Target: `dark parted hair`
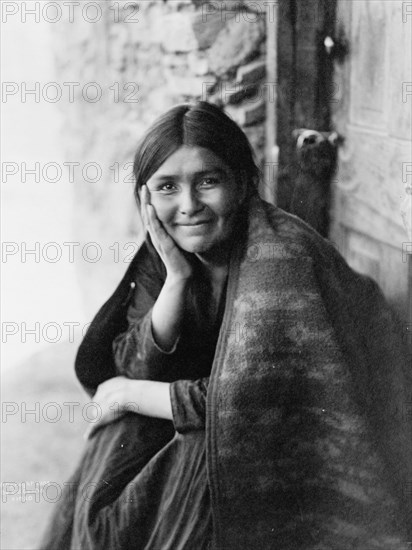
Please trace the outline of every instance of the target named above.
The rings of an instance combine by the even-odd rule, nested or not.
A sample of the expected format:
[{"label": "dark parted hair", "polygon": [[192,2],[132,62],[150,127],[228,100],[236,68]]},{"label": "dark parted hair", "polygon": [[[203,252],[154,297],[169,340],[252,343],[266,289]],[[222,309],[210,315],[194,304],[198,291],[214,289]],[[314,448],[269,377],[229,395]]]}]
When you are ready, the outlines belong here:
[{"label": "dark parted hair", "polygon": [[176,105],[159,117],[151,126],[140,140],[135,154],[133,170],[135,179],[135,198],[139,205],[139,198],[138,193],[140,189],[170,156],[182,146],[203,147],[213,152],[233,171],[237,181],[244,178],[246,182],[249,196],[256,194],[260,173],[254,158],[253,150],[246,136],[239,126],[217,106],[204,101]]}]

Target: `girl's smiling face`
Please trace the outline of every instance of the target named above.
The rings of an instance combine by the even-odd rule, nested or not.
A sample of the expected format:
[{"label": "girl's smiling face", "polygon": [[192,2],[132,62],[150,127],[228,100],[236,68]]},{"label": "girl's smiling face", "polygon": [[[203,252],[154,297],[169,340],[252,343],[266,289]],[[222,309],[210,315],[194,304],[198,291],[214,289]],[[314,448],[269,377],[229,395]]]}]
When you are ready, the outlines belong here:
[{"label": "girl's smiling face", "polygon": [[170,156],[150,178],[146,183],[150,196],[150,201],[165,229],[180,248],[188,252],[201,254],[210,251],[216,246],[227,242],[233,233],[235,217],[246,194],[246,184],[236,180],[233,172],[218,156],[207,148],[182,146]]}]

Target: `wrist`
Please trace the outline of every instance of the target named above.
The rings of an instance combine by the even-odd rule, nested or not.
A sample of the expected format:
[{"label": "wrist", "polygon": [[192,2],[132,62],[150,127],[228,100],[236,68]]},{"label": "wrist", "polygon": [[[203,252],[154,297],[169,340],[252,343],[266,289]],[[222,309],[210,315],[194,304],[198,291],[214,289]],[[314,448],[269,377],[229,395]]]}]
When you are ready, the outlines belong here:
[{"label": "wrist", "polygon": [[184,288],[189,285],[192,279],[193,275],[194,274],[189,274],[185,275],[181,274],[176,274],[168,273],[166,277],[165,284],[166,285],[172,287],[179,287]]},{"label": "wrist", "polygon": [[124,408],[128,411],[138,413],[140,412],[141,394],[141,380],[132,380],[128,379],[125,389],[124,396]]},{"label": "wrist", "polygon": [[136,380],[131,387],[131,391],[128,395],[129,402],[127,406],[127,410],[133,412],[143,415],[172,420],[172,412],[170,394],[170,383],[147,380]]}]

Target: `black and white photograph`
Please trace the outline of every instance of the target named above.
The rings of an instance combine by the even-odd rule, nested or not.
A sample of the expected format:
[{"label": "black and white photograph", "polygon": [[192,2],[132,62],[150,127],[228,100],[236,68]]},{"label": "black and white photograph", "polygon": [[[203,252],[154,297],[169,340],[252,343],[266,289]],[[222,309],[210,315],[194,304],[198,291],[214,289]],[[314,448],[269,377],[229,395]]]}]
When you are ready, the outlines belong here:
[{"label": "black and white photograph", "polygon": [[1,0],[1,16],[1,550],[412,550],[412,0]]}]

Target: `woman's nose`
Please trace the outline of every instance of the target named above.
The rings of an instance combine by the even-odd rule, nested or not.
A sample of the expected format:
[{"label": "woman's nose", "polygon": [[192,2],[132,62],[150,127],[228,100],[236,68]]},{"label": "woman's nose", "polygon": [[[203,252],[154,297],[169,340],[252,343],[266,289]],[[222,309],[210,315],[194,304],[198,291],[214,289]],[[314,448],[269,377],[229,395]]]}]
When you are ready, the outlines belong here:
[{"label": "woman's nose", "polygon": [[181,214],[191,215],[203,209],[203,205],[199,199],[195,190],[186,190],[188,191],[183,191],[180,197],[180,202],[179,207]]}]

